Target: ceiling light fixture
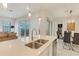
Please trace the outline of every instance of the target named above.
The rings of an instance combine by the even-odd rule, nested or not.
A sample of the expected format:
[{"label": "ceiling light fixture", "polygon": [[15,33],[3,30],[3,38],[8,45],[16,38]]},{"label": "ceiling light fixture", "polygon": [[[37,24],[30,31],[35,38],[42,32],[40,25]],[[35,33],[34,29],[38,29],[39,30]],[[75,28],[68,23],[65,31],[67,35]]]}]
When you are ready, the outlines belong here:
[{"label": "ceiling light fixture", "polygon": [[3,3],[2,2],[3,8],[7,8],[7,3]]}]

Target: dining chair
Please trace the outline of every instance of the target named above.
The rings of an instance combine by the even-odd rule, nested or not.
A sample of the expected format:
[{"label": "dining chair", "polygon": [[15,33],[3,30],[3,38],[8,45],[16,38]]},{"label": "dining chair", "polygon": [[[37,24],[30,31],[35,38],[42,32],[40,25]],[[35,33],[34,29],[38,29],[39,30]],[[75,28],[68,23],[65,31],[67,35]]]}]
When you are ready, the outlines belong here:
[{"label": "dining chair", "polygon": [[64,31],[63,44],[64,42],[63,47],[63,48],[68,47],[69,51],[71,48],[71,32],[69,31]]},{"label": "dining chair", "polygon": [[73,41],[72,42],[72,46],[74,51],[78,51],[79,53],[79,33],[74,33]]},{"label": "dining chair", "polygon": [[79,45],[79,33],[74,33],[74,35],[72,43],[78,45]]}]

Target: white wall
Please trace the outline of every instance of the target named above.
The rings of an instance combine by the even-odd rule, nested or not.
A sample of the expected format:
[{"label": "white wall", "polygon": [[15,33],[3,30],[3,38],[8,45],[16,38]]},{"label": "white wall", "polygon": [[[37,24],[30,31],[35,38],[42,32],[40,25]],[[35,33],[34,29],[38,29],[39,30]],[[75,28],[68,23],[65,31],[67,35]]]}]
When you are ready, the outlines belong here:
[{"label": "white wall", "polygon": [[63,24],[63,19],[61,18],[55,18],[54,20],[53,18],[52,25],[52,35],[55,36],[57,35],[56,32],[58,30],[57,26],[59,25],[57,24]]},{"label": "white wall", "polygon": [[48,24],[46,20],[47,19],[42,19],[40,23],[39,22],[38,18],[32,18],[30,21],[31,25],[30,23],[30,32],[31,34],[31,30],[35,28],[35,30],[36,28],[39,35],[39,27],[40,29],[40,34],[42,35],[46,35],[48,30]]},{"label": "white wall", "polygon": [[[42,35],[46,35],[48,30],[48,24],[46,20],[46,19],[43,18],[41,22],[40,21],[40,25],[39,26],[39,22],[38,18],[34,17],[33,17],[29,19],[26,17],[22,17],[18,19],[16,19],[15,26],[16,27],[15,32],[19,33],[18,32],[18,21],[22,20],[26,20],[30,21],[30,32],[29,30],[30,34],[31,37],[31,33],[33,29],[36,29],[37,30],[37,34],[39,34],[39,27],[40,29],[40,34]],[[33,34],[36,35],[36,33]]]},{"label": "white wall", "polygon": [[40,34],[42,35],[46,35],[48,32],[48,23],[46,19],[42,19],[41,21],[40,28]]},{"label": "white wall", "polygon": [[[69,19],[70,21],[69,17],[68,19],[66,19],[63,17],[59,17],[54,19],[53,19],[52,23],[53,21],[53,27],[52,25],[53,30],[51,31],[54,33],[51,33],[55,36],[56,36],[57,26],[59,24],[63,24],[63,28],[62,29],[64,35],[64,31],[67,30],[67,23]],[[74,17],[72,18],[75,22],[75,31],[73,32],[78,32],[79,34],[79,22],[78,18]]]},{"label": "white wall", "polygon": [[[63,33],[65,30],[67,30],[67,23],[69,19],[66,19],[63,17],[54,18],[54,19],[52,18],[52,34],[53,36],[56,36],[57,26],[58,24],[63,24]],[[26,17],[20,18],[20,19],[17,19],[14,21],[9,18],[5,17],[0,18],[0,32],[2,32],[2,20],[6,19],[5,20],[9,20],[13,26],[15,22],[15,32],[17,32],[18,33],[18,22],[19,20],[29,20]],[[42,19],[41,24],[40,24],[41,35],[46,35],[48,30],[48,22],[46,21],[46,19]],[[36,28],[37,29],[37,32],[39,30],[39,21],[38,21],[38,18],[31,18],[30,21],[31,24],[30,24],[30,34],[31,34],[31,31],[33,28]],[[75,21],[76,25],[75,25],[75,32],[79,32],[79,19],[75,17],[73,17],[73,19]],[[39,33],[39,32],[38,33]]]}]

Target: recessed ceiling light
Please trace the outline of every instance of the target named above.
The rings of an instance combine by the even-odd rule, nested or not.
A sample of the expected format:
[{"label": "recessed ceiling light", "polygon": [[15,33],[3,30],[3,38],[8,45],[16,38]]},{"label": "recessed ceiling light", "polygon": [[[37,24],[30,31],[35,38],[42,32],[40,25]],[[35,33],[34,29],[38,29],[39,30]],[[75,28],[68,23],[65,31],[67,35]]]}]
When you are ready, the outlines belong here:
[{"label": "recessed ceiling light", "polygon": [[29,10],[29,7],[25,8],[28,10]]},{"label": "recessed ceiling light", "polygon": [[41,18],[39,16],[38,20],[41,21]]}]

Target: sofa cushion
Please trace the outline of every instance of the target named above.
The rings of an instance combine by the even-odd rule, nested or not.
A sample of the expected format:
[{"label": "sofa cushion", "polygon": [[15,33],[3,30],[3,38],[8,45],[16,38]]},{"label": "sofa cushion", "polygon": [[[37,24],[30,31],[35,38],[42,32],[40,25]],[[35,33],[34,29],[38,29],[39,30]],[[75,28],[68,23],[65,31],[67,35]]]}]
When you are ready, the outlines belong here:
[{"label": "sofa cushion", "polygon": [[16,33],[12,32],[9,32],[8,34],[9,38],[11,36],[16,36]]},{"label": "sofa cushion", "polygon": [[0,38],[7,37],[8,37],[8,33],[4,32],[0,32]]}]

